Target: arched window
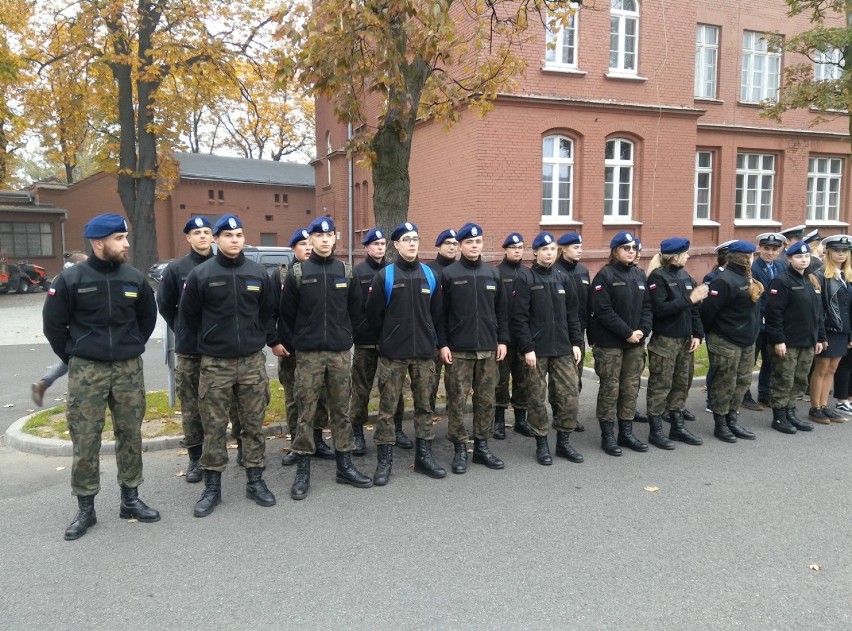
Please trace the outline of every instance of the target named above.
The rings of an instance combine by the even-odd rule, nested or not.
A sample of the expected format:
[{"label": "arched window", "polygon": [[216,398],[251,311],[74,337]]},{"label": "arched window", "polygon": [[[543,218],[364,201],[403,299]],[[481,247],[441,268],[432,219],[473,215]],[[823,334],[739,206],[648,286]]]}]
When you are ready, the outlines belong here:
[{"label": "arched window", "polygon": [[616,138],[606,142],[605,151],[605,173],[604,218],[630,219],[632,214],[634,158],[634,144],[629,140],[622,138]]},{"label": "arched window", "polygon": [[570,138],[559,135],[551,135],[543,138],[542,149],[542,221],[555,223],[570,220],[572,216],[573,188],[574,144]]},{"label": "arched window", "polygon": [[639,6],[637,0],[611,0],[610,37],[610,47],[609,70],[614,73],[635,75],[637,72],[639,24]]}]

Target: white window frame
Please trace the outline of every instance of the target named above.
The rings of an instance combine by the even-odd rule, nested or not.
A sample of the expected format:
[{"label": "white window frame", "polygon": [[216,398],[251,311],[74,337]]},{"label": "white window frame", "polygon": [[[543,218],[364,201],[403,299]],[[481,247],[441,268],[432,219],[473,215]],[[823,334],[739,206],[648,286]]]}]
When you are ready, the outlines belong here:
[{"label": "white window frame", "polygon": [[[634,76],[638,74],[639,47],[639,0],[611,0],[609,73],[617,75],[627,75]],[[632,39],[633,49],[628,57],[627,48]],[[627,35],[628,25],[633,29],[633,35]]]},{"label": "white window frame", "polygon": [[[695,164],[694,218],[694,222],[706,222],[711,221],[713,198],[713,168],[714,156],[712,151],[704,150],[696,151]],[[709,157],[708,164],[703,166],[701,163],[702,156]],[[705,199],[701,201],[701,193],[705,192]],[[702,185],[702,175],[706,179],[706,183]],[[699,205],[707,210],[699,211]]]},{"label": "white window frame", "polygon": [[[548,28],[546,34],[547,46],[545,52],[545,67],[550,69],[563,70],[578,70],[578,29],[579,5],[572,3],[571,7],[574,11],[569,20],[569,24],[554,34]],[[566,51],[570,51],[571,61],[564,61]]]},{"label": "white window frame", "polygon": [[776,102],[780,86],[782,57],[780,51],[770,51],[767,39],[764,33],[745,30],[743,36],[740,101],[746,103]]},{"label": "white window frame", "polygon": [[[613,158],[605,158],[604,207],[604,219],[609,221],[632,220],[635,155],[636,148],[635,143],[625,138],[613,138],[606,141],[605,150],[606,157],[606,146],[613,142]],[[621,147],[626,144],[630,147],[630,159],[621,158]],[[621,193],[623,184],[627,187],[626,196]],[[626,174],[626,182],[622,181]],[[621,211],[626,208],[626,213]]]},{"label": "white window frame", "polygon": [[815,55],[814,66],[814,82],[835,81],[841,78],[843,70],[843,61],[842,52],[839,48],[834,48],[829,51],[817,51]]},{"label": "white window frame", "polygon": [[698,23],[696,27],[694,94],[695,98],[717,99],[718,65],[720,27],[718,26]]},{"label": "white window frame", "polygon": [[738,152],[736,162],[735,211],[735,220],[747,222],[763,222],[772,221],[776,167],[778,156],[774,154],[769,154],[745,152]]},{"label": "white window frame", "polygon": [[332,181],[332,176],[331,155],[333,151],[331,136],[330,132],[326,132],[326,153],[327,157],[326,161],[327,167],[327,185],[331,187]]},{"label": "white window frame", "polygon": [[[546,136],[542,140],[542,191],[541,224],[573,223],[574,179],[574,167],[575,145],[574,140],[564,135],[555,134]],[[563,142],[567,142],[569,149],[567,157],[561,156],[560,146]],[[560,214],[560,207],[563,202],[567,202],[568,214]],[[551,155],[545,154],[548,141],[552,141],[552,148]],[[563,168],[567,170],[567,178],[563,179],[560,175]],[[567,186],[567,196],[560,195],[563,186]],[[549,169],[551,174],[549,182],[545,174]],[[549,192],[549,196],[544,195]]]},{"label": "white window frame", "polygon": [[807,222],[839,222],[840,218],[839,212],[840,208],[843,160],[837,157],[819,156],[810,156],[808,164],[807,201]]}]

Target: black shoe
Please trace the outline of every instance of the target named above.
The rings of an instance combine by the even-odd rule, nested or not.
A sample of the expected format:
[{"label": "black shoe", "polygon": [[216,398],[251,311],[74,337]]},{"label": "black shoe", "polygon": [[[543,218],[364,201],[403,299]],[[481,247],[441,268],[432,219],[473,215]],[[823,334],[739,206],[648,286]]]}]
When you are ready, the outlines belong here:
[{"label": "black shoe", "polygon": [[505,465],[503,461],[498,458],[491,452],[487,442],[487,440],[474,439],[474,448],[472,460],[475,463],[482,464],[491,469],[503,469]]},{"label": "black shoe", "polygon": [[831,422],[828,416],[825,415],[822,408],[814,407],[810,407],[808,416],[809,420],[815,423],[823,425],[829,425]]},{"label": "black shoe", "polygon": [[569,441],[570,436],[570,432],[557,431],[556,448],[555,453],[557,457],[565,458],[574,463],[581,463],[585,460],[583,456],[573,448]]},{"label": "black shoe", "polygon": [[733,435],[739,439],[754,440],[756,439],[756,435],[740,425],[738,423],[737,413],[734,411],[729,411],[726,416],[726,420],[728,427]]},{"label": "black shoe", "polygon": [[583,424],[578,421],[574,430],[576,432],[585,432],[585,428]]},{"label": "black shoe", "polygon": [[681,412],[676,412],[672,411],[670,415],[671,426],[669,434],[669,439],[682,442],[686,444],[698,446],[703,444],[703,440],[699,437],[691,433],[684,425],[684,418]]},{"label": "black shoe", "polygon": [[798,417],[796,408],[794,406],[786,408],[786,416],[791,425],[799,431],[811,431],[814,429],[813,424]]},{"label": "black shoe", "polygon": [[202,444],[187,448],[189,459],[189,464],[186,473],[186,481],[189,483],[199,483],[203,478],[203,470],[200,465],[200,460],[202,453]]},{"label": "black shoe", "polygon": [[414,470],[436,479],[440,479],[446,477],[447,471],[435,463],[432,453],[432,440],[416,439],[416,450]]},{"label": "black shoe", "polygon": [[681,412],[682,416],[685,421],[690,422],[695,421],[696,419],[695,415],[690,412],[689,410],[684,408]]},{"label": "black shoe", "polygon": [[221,472],[216,471],[204,470],[204,476],[205,488],[200,499],[196,503],[193,513],[195,517],[204,517],[212,513],[216,505],[221,504]]},{"label": "black shoe", "polygon": [[552,465],[553,460],[549,448],[547,436],[536,436],[535,440],[536,442],[536,458],[538,463],[542,465]]},{"label": "black shoe", "polygon": [[78,506],[78,511],[74,519],[64,532],[64,540],[75,540],[85,535],[89,527],[94,526],[97,522],[96,513],[94,507],[94,501],[95,495],[89,496],[77,496]]},{"label": "black shoe", "polygon": [[528,437],[533,437],[534,435],[526,420],[527,416],[527,409],[516,409],[514,411],[514,431]]},{"label": "black shoe", "polygon": [[281,464],[284,466],[291,466],[297,464],[298,457],[296,453],[292,451],[287,452],[282,458]]},{"label": "black shoe", "polygon": [[675,449],[675,443],[664,435],[662,417],[658,415],[657,416],[649,415],[649,426],[650,424],[649,438],[648,442],[661,449],[667,450],[671,450]]},{"label": "black shoe", "polygon": [[454,443],[454,457],[451,464],[451,469],[454,474],[462,474],[466,473],[467,467],[467,442]]},{"label": "black shoe", "polygon": [[619,430],[617,440],[618,445],[622,447],[627,447],[633,451],[642,453],[648,451],[648,445],[635,437],[632,430],[632,421],[620,419],[618,421]]},{"label": "black shoe", "polygon": [[377,446],[377,467],[373,479],[373,483],[377,486],[383,486],[388,484],[392,468],[393,456],[393,445],[381,444]]},{"label": "black shoe", "polygon": [[238,438],[236,441],[237,447],[236,464],[240,467],[244,467],[243,458],[243,449],[242,440]]},{"label": "black shoe", "polygon": [[314,455],[320,459],[331,460],[336,458],[334,449],[333,449],[324,441],[322,431],[321,429],[315,429],[314,433],[315,451]]},{"label": "black shoe", "polygon": [[614,422],[601,420],[599,422],[601,429],[601,446],[604,452],[612,456],[622,456],[622,450],[618,445],[614,435]]},{"label": "black shoe", "polygon": [[[354,447],[351,453],[356,456],[362,456],[366,454],[366,444],[364,434],[363,425],[354,424],[352,425],[353,435],[353,441]],[[319,452],[319,442],[316,442],[317,448],[317,452]],[[320,441],[322,441],[321,431],[320,433]],[[325,448],[329,448],[327,444]]]},{"label": "black shoe", "polygon": [[506,438],[505,429],[505,408],[499,407],[495,407],[495,416],[493,438],[500,440],[502,440]]},{"label": "black shoe", "polygon": [[718,439],[728,443],[736,443],[738,438],[732,433],[727,424],[726,415],[713,413],[715,427],[714,430],[714,434]]},{"label": "black shoe", "polygon": [[31,396],[33,401],[38,407],[42,407],[43,403],[43,398],[44,394],[48,387],[48,386],[43,380],[39,380],[31,385]]},{"label": "black shoe", "polygon": [[637,412],[634,413],[634,418],[633,416],[632,422],[641,423],[647,423],[649,422],[649,418],[646,414],[642,414],[637,411]]},{"label": "black shoe", "polygon": [[308,493],[310,484],[310,456],[306,455],[297,455],[297,468],[295,478],[291,488],[291,498],[295,500],[300,500],[305,499]]},{"label": "black shoe", "polygon": [[359,472],[352,463],[350,452],[346,452],[336,451],[335,455],[337,462],[336,482],[342,484],[347,484],[359,488],[369,488],[373,486],[373,480]]},{"label": "black shoe", "polygon": [[125,487],[121,486],[120,518],[125,519],[135,519],[141,522],[156,522],[160,520],[160,515],[158,511],[147,506],[138,496],[138,489]]},{"label": "black shoe", "polygon": [[403,432],[402,425],[402,419],[395,419],[395,445],[400,448],[405,449],[412,449],[414,445],[408,436]]},{"label": "black shoe", "polygon": [[256,504],[266,507],[272,506],[276,504],[276,498],[268,488],[265,482],[262,478],[262,469],[259,467],[246,468],[247,479],[246,492],[246,497],[253,500]]},{"label": "black shoe", "polygon": [[798,430],[791,424],[787,418],[786,412],[786,408],[773,408],[773,419],[771,425],[772,428],[784,434],[796,434]]},{"label": "black shoe", "polygon": [[845,423],[848,419],[846,417],[836,412],[827,406],[821,408],[824,415],[828,418],[830,422],[835,423]]},{"label": "black shoe", "polygon": [[747,392],[743,399],[742,406],[747,409],[753,411],[762,411],[764,408],[764,406],[753,399],[750,393]]}]

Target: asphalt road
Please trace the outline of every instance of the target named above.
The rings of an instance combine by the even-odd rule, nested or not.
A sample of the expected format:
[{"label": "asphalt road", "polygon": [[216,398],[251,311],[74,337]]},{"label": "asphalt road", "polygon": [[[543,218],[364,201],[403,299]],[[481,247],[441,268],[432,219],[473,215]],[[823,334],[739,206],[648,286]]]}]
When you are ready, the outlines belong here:
[{"label": "asphalt road", "polygon": [[[333,463],[314,462],[310,497],[298,503],[288,499],[293,470],[277,464],[281,439],[269,441],[266,479],[280,502],[264,509],[244,498],[244,473],[232,466],[223,476],[224,503],[207,519],[192,518],[192,508],[202,489],[176,476],[186,463],[176,450],[146,453],[142,498],[162,512],[161,523],[129,523],[118,518],[118,491],[113,457],[102,458],[102,493],[97,497],[98,524],[76,543],[61,538],[76,508],[69,489],[70,459],[21,454],[0,446],[0,577],[3,629],[209,629],[214,628],[479,629],[848,629],[852,623],[852,564],[849,448],[852,422],[790,437],[771,431],[769,413],[742,412],[742,423],[759,433],[757,441],[729,445],[716,441],[697,386],[688,405],[700,418],[689,427],[705,439],[705,446],[611,457],[601,453],[593,420],[595,384],[587,382],[580,405],[588,431],[572,440],[587,460],[579,466],[560,459],[548,468],[534,462],[534,442],[514,434],[491,445],[508,466],[500,472],[472,464],[467,474],[434,481],[412,471],[413,453],[397,450],[390,486],[361,490],[335,484]],[[0,405],[2,430],[29,408],[28,384],[53,360],[48,347],[20,333],[11,345],[0,336]],[[38,296],[0,296],[0,329],[11,320],[37,329]],[[164,383],[159,342],[151,340],[146,358],[146,379],[151,389]],[[448,467],[452,452],[441,422],[435,449],[438,460]],[[368,455],[354,460],[364,471],[373,472],[375,451],[370,438]]]}]

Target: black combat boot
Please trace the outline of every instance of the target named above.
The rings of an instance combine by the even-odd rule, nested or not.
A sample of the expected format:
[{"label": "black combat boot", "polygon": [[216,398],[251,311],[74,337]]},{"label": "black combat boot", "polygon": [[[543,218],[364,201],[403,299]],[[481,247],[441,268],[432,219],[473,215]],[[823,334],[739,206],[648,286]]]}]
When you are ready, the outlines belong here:
[{"label": "black combat boot", "polygon": [[797,428],[792,425],[787,418],[786,408],[773,408],[773,419],[771,425],[772,428],[782,433],[789,434],[794,434],[798,432]]},{"label": "black combat boot", "polygon": [[576,432],[584,432],[585,428],[583,424],[578,421],[577,420],[576,425],[576,426],[574,430]]},{"label": "black combat boot", "polygon": [[[366,443],[365,441],[363,425],[354,424],[352,425],[353,435],[353,440],[354,446],[352,454],[356,456],[362,456],[366,454]],[[319,444],[317,441],[317,452],[319,452]],[[322,438],[320,434],[320,441]]]},{"label": "black combat boot", "polygon": [[255,501],[257,505],[268,507],[276,504],[276,498],[269,490],[265,482],[262,478],[262,468],[258,467],[246,468],[247,479],[246,492],[246,497]]},{"label": "black combat boot", "polygon": [[401,418],[395,418],[395,442],[396,446],[405,449],[412,449],[414,445],[408,436],[403,432],[402,425],[403,419]]},{"label": "black combat boot", "polygon": [[[315,429],[314,433],[315,451],[314,455],[320,459],[331,460],[336,458],[335,451],[323,440],[323,433],[321,429]],[[362,437],[363,435],[363,426],[362,428]]]},{"label": "black combat boot", "polygon": [[601,446],[605,453],[612,456],[622,456],[622,451],[616,441],[614,434],[614,421],[608,421],[600,420],[599,422],[601,430]]},{"label": "black combat boot", "polygon": [[438,479],[446,477],[447,473],[445,469],[437,465],[432,454],[432,441],[418,438],[416,441],[416,449],[414,470],[425,474],[430,477]]},{"label": "black combat boot", "polygon": [[348,484],[358,488],[369,488],[373,486],[373,480],[369,477],[362,474],[356,469],[351,460],[351,456],[350,452],[335,451],[337,464],[336,479],[337,483],[344,484]]},{"label": "black combat boot", "polygon": [[534,435],[526,420],[527,416],[527,409],[520,409],[514,408],[514,431],[528,437],[533,437]]},{"label": "black combat boot", "polygon": [[237,449],[236,462],[237,466],[242,467],[244,466],[243,459],[243,451],[242,440],[239,438],[236,439]]},{"label": "black combat boot", "polygon": [[796,407],[792,406],[786,408],[786,416],[791,425],[799,431],[812,431],[814,428],[813,424],[806,420],[804,420],[798,417]]},{"label": "black combat boot", "polygon": [[688,422],[691,422],[696,420],[696,418],[688,409],[684,408],[681,412],[682,415],[684,420]]},{"label": "black combat boot", "polygon": [[713,413],[715,427],[714,430],[714,435],[721,441],[729,443],[737,443],[737,438],[728,427],[726,415]]},{"label": "black combat boot", "polygon": [[650,428],[649,433],[649,438],[648,442],[661,449],[668,450],[673,450],[675,446],[674,442],[668,439],[665,435],[662,424],[662,417],[658,415],[649,415],[649,424]]},{"label": "black combat boot", "polygon": [[186,473],[186,481],[189,483],[199,483],[203,478],[203,470],[200,465],[200,460],[202,453],[202,445],[196,445],[198,446],[188,447],[189,464]]},{"label": "black combat boot", "polygon": [[729,429],[734,436],[740,439],[754,440],[756,439],[756,435],[738,424],[738,417],[737,412],[732,410],[726,416],[726,421]]},{"label": "black combat boot", "polygon": [[627,447],[636,452],[647,452],[649,448],[647,444],[642,442],[634,436],[632,429],[632,421],[620,419],[618,421],[619,430],[617,440],[617,444],[622,447]]},{"label": "black combat boot", "polygon": [[585,460],[583,456],[573,448],[569,441],[571,432],[557,431],[556,450],[555,452],[557,457],[565,458],[574,463],[581,463]]},{"label": "black combat boot", "polygon": [[505,465],[503,461],[496,457],[491,451],[488,445],[487,440],[474,438],[474,448],[472,460],[474,463],[483,464],[490,469],[503,469]]},{"label": "black combat boot", "polygon": [[78,506],[78,512],[72,522],[67,528],[64,534],[65,540],[75,540],[86,534],[88,528],[96,524],[97,520],[94,505],[94,501],[95,495],[89,496],[77,496]]},{"label": "black combat boot", "polygon": [[506,436],[505,431],[505,413],[506,409],[498,406],[499,407],[495,407],[495,412],[494,427],[493,438],[500,440],[504,440]]},{"label": "black combat boot", "polygon": [[635,411],[634,416],[631,422],[642,423],[647,423],[650,421],[648,416],[637,411]]},{"label": "black combat boot", "polygon": [[204,517],[212,513],[216,505],[221,504],[221,472],[216,471],[204,470],[204,476],[205,488],[201,497],[195,505],[194,512],[194,517]]},{"label": "black combat boot", "polygon": [[377,486],[383,486],[388,484],[392,468],[393,456],[393,445],[381,444],[377,446],[377,467],[373,479],[373,483]]},{"label": "black combat boot", "polygon": [[297,467],[295,479],[291,487],[291,498],[295,500],[300,500],[305,498],[308,493],[310,481],[310,456],[306,455],[297,455]]},{"label": "black combat boot", "polygon": [[138,497],[138,489],[134,488],[130,488],[121,486],[120,518],[125,519],[135,519],[141,522],[156,522],[160,520],[160,513],[156,510],[149,507]]},{"label": "black combat boot", "polygon": [[466,473],[467,467],[467,442],[454,443],[454,457],[451,464],[451,469],[454,474],[462,474]]},{"label": "black combat boot", "polygon": [[535,436],[536,446],[536,458],[538,463],[542,465],[552,465],[553,460],[549,448],[547,436]]},{"label": "black combat boot", "polygon": [[297,464],[298,457],[296,453],[292,451],[288,451],[282,458],[281,464],[284,466],[291,466]]},{"label": "black combat boot", "polygon": [[669,416],[671,423],[671,428],[669,434],[670,440],[679,441],[691,445],[703,445],[703,440],[699,437],[694,435],[689,430],[685,428],[684,423],[685,418],[680,411],[671,411]]}]

